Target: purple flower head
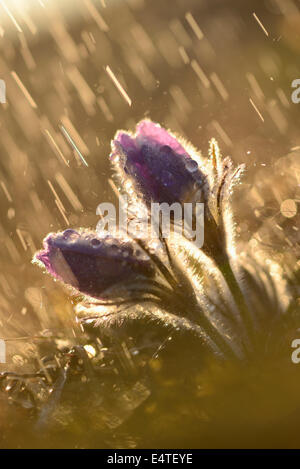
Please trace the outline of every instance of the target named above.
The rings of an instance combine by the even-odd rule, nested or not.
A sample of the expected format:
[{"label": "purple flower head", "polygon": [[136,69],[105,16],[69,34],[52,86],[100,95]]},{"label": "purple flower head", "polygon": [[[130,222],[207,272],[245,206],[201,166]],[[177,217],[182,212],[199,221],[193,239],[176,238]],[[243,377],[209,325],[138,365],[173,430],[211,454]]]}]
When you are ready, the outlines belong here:
[{"label": "purple flower head", "polygon": [[140,250],[134,248],[132,242],[122,241],[111,236],[100,237],[94,232],[88,231],[78,232],[70,228],[61,233],[51,233],[44,239],[44,249],[37,253],[34,260],[43,264],[51,275],[85,294],[95,298],[100,298],[106,290],[123,281],[132,281],[142,278],[150,278],[155,274],[150,261]]},{"label": "purple flower head", "polygon": [[147,120],[143,120],[137,125],[135,135],[121,131],[117,133],[112,145],[111,159],[117,169],[125,179],[129,177],[133,181],[135,188],[143,197],[147,204],[154,202],[165,202],[169,203],[186,201],[190,194],[199,189],[205,189],[206,183],[206,177],[200,169],[196,160],[192,158],[181,142],[174,136],[159,125]]}]

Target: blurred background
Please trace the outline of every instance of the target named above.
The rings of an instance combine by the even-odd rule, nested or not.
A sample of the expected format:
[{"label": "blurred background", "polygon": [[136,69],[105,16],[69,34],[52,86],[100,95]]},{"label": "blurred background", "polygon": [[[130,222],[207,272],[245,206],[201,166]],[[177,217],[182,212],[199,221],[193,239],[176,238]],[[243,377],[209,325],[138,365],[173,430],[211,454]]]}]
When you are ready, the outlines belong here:
[{"label": "blurred background", "polygon": [[[6,82],[6,104],[0,104],[0,337],[29,337],[60,327],[60,320],[73,329],[72,303],[66,291],[31,264],[33,253],[42,247],[42,240],[48,232],[79,226],[95,228],[97,223],[96,208],[99,203],[117,201],[108,181],[111,175],[108,158],[111,140],[118,129],[132,129],[140,119],[147,117],[187,137],[205,156],[210,138],[216,137],[224,155],[231,155],[236,163],[246,163],[247,171],[235,201],[237,230],[242,250],[247,245],[254,250],[269,249],[280,259],[285,258],[294,265],[299,259],[300,144],[299,122],[300,106],[291,102],[292,81],[300,77],[300,0],[100,0],[5,0],[0,3],[0,78]],[[30,369],[30,364],[18,352],[18,342],[8,342],[9,363],[0,368]],[[22,343],[22,347],[33,347],[29,340]]]}]

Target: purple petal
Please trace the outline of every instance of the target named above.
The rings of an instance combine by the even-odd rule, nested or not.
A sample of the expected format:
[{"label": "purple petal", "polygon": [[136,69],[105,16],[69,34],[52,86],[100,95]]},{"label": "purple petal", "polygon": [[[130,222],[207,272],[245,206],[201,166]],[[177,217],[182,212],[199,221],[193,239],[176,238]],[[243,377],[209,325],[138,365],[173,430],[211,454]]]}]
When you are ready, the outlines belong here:
[{"label": "purple petal", "polygon": [[170,204],[187,200],[189,195],[195,192],[195,186],[200,189],[206,188],[206,177],[198,167],[197,161],[190,157],[180,142],[172,135],[158,125],[145,119],[137,125],[137,130],[134,136],[129,133],[118,132],[112,144],[112,150],[111,159],[120,175],[124,178],[131,178],[137,191],[141,194],[144,200],[148,205],[153,201],[161,203],[166,202]]},{"label": "purple petal", "polygon": [[138,257],[138,253],[134,249],[132,243],[122,241],[108,236],[104,238],[100,238],[96,233],[88,231],[80,233],[73,230],[67,230],[62,233],[52,233],[47,236],[44,241],[44,249],[36,254],[35,259],[44,265],[49,273],[56,278],[73,287],[83,293],[96,298],[100,298],[102,293],[107,289],[120,282],[125,281],[133,281],[141,277],[150,277],[154,275],[154,271],[148,258]]}]

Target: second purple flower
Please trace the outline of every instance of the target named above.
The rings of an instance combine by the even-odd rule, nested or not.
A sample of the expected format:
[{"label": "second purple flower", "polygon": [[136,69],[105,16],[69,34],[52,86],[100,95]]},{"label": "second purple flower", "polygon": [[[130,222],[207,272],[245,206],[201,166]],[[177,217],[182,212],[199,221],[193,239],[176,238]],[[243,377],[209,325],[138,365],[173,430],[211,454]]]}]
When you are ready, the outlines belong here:
[{"label": "second purple flower", "polygon": [[119,175],[125,179],[129,178],[133,183],[135,190],[140,194],[147,205],[154,202],[171,204],[175,202],[185,202],[191,194],[198,190],[205,190],[206,184],[206,177],[199,167],[198,163],[188,152],[184,145],[174,136],[159,125],[147,120],[143,120],[138,124],[134,135],[127,132],[119,131],[112,143],[111,159]]}]

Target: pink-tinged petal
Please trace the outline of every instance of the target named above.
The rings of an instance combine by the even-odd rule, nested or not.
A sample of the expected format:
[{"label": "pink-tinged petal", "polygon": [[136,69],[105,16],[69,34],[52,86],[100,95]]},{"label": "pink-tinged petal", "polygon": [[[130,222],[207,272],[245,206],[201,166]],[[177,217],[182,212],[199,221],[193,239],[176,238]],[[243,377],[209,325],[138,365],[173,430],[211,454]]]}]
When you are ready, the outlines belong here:
[{"label": "pink-tinged petal", "polygon": [[169,132],[158,124],[153,122],[149,120],[143,120],[137,125],[137,129],[136,134],[137,138],[142,137],[147,139],[149,143],[151,142],[163,146],[165,145],[170,147],[174,152],[190,157],[186,151],[179,141]]},{"label": "pink-tinged petal", "polygon": [[115,140],[121,144],[125,152],[126,151],[131,151],[129,150],[137,151],[138,149],[136,145],[135,140],[128,134],[124,132],[120,131],[119,133],[118,131],[115,137]]}]

